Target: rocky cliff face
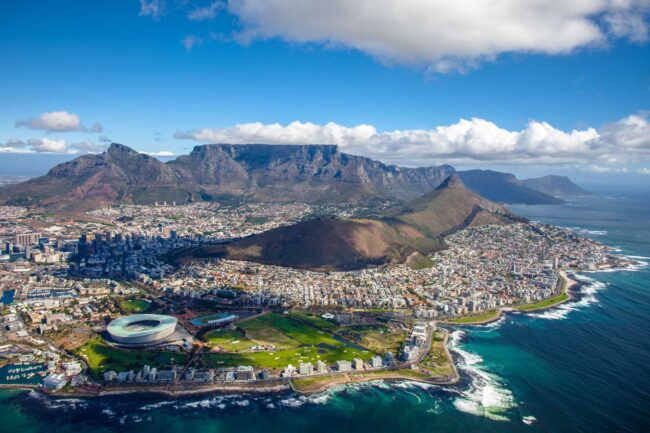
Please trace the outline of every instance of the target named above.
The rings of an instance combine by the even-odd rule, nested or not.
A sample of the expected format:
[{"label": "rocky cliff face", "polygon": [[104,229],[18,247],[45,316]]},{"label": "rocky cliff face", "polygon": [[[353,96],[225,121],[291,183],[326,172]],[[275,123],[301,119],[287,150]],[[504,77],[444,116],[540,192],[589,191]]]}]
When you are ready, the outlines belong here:
[{"label": "rocky cliff face", "polygon": [[590,193],[574,183],[566,176],[549,175],[538,178],[526,179],[522,181],[525,186],[531,189],[547,194],[555,196],[579,196],[590,195]]},{"label": "rocky cliff face", "polygon": [[255,201],[303,202],[336,204],[347,203],[365,203],[377,199],[407,200],[428,192],[437,187],[454,169],[449,166],[418,168],[404,168],[386,165],[381,162],[340,152],[336,145],[239,145],[215,144],[196,146],[192,152],[167,163],[137,152],[124,145],[112,144],[106,152],[98,155],[86,155],[54,167],[47,175],[19,184],[0,189],[0,202],[65,210],[83,210],[120,202],[137,203],[151,203],[158,201],[208,200],[224,197],[234,197]]},{"label": "rocky cliff face", "polygon": [[470,189],[491,200],[503,203],[522,204],[560,204],[565,202],[553,196],[530,188],[512,174],[499,172],[490,170],[469,170],[459,172],[460,177],[465,185]]}]

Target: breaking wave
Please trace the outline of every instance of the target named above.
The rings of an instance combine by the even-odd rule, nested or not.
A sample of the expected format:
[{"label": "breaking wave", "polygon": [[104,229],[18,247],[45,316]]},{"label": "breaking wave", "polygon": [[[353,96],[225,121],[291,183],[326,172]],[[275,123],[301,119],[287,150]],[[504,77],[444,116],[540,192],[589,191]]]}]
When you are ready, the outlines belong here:
[{"label": "breaking wave", "polygon": [[467,390],[457,390],[458,396],[454,399],[453,403],[457,410],[479,416],[483,416],[493,420],[502,421],[510,421],[506,413],[516,406],[512,392],[504,386],[500,377],[486,371],[481,365],[484,359],[477,355],[466,351],[459,345],[466,332],[457,330],[452,332],[450,346],[453,351],[459,355],[458,369],[464,372],[469,376],[471,381]]}]

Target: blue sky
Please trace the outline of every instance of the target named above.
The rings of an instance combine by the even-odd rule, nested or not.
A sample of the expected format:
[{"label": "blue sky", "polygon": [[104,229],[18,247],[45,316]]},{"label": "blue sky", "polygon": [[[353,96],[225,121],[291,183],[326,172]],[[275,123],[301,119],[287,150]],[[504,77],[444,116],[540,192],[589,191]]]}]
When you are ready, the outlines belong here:
[{"label": "blue sky", "polygon": [[[261,6],[254,0],[214,1],[24,1],[0,4],[0,99],[0,144],[6,152],[65,152],[98,151],[110,140],[124,143],[142,151],[187,153],[194,145],[217,140],[236,142],[263,141],[271,142],[340,141],[344,150],[402,164],[417,165],[449,161],[464,166],[550,167],[547,171],[572,170],[644,173],[650,161],[650,143],[647,111],[650,107],[650,46],[647,42],[648,1],[632,1],[628,9],[602,6],[599,0],[583,11],[563,10],[538,18],[554,25],[579,29],[558,37],[527,25],[525,14],[504,0],[504,14],[490,17],[493,23],[474,22],[460,23],[470,29],[484,29],[474,39],[458,34],[444,22],[430,23],[443,33],[423,33],[421,41],[407,31],[422,16],[440,17],[436,10],[418,10],[417,2],[405,1],[403,22],[373,14],[370,18],[351,7],[339,7],[338,1],[306,1],[319,10],[307,15],[293,1],[269,0]],[[74,115],[80,123],[69,130],[53,130],[35,120],[52,111]],[[523,35],[491,34],[493,26],[513,27]],[[314,20],[314,13],[331,21],[325,26]],[[350,33],[346,18],[363,30]],[[357,125],[371,125],[372,132],[354,130]],[[513,141],[505,150],[501,143]]]}]

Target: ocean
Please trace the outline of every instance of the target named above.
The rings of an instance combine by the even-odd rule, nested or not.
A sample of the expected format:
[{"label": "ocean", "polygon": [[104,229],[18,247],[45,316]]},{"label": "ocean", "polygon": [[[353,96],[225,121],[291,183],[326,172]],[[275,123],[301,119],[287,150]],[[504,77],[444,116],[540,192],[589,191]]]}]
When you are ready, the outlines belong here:
[{"label": "ocean", "polygon": [[650,432],[650,266],[650,194],[646,192],[608,193],[572,199],[563,206],[511,206],[514,211],[531,219],[572,228],[644,263],[626,271],[585,273],[575,276],[581,282],[581,296],[577,301],[535,314],[510,313],[495,323],[479,327],[452,328],[451,348],[461,373],[461,382],[456,386],[437,387],[408,382],[389,384],[381,381],[337,388],[318,395],[304,397],[289,393],[281,395],[194,396],[176,400],[150,395],[110,397],[94,399],[48,399],[34,392],[0,390],[0,432],[7,432],[169,432],[308,432],[312,433],[385,432]]}]

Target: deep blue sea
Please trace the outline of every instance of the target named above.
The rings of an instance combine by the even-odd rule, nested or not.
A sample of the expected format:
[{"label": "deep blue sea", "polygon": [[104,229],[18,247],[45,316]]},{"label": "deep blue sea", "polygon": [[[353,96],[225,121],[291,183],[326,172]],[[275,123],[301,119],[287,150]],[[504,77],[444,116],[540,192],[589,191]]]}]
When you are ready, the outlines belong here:
[{"label": "deep blue sea", "polygon": [[[650,432],[650,267],[640,266],[630,271],[589,273],[578,276],[582,284],[581,300],[536,314],[511,314],[490,326],[452,329],[452,348],[462,375],[461,384],[451,387],[424,386],[412,383],[388,384],[380,382],[336,389],[309,398],[288,394],[276,396],[237,395],[227,396],[212,395],[175,400],[149,396],[127,396],[87,400],[77,399],[51,400],[32,392],[0,390],[0,432],[7,432],[176,432],[308,432],[312,433],[457,432]],[[573,228],[644,262],[650,261],[650,192],[619,194],[611,192],[590,197],[577,198],[562,206],[512,206],[513,210],[531,219]]]}]

